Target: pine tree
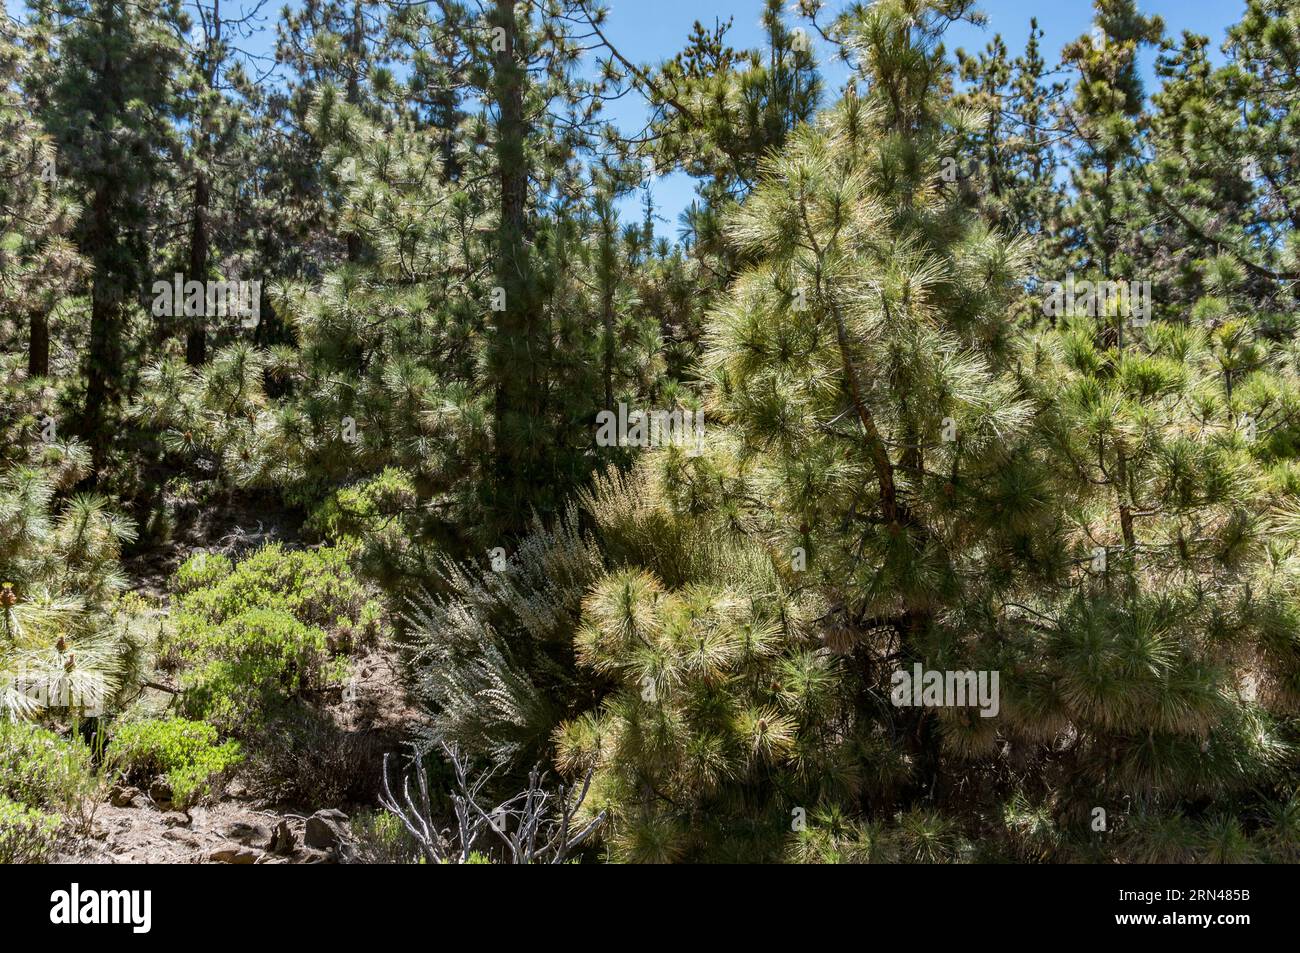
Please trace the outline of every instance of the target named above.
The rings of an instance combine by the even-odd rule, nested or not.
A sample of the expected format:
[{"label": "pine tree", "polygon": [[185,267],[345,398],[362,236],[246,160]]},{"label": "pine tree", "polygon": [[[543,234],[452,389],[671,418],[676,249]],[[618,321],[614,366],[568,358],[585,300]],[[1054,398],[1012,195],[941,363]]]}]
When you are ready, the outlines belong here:
[{"label": "pine tree", "polygon": [[679,169],[698,180],[698,198],[681,216],[681,239],[686,248],[687,277],[697,289],[697,307],[665,329],[665,340],[675,353],[671,363],[681,374],[699,353],[703,316],[714,298],[736,274],[742,263],[736,247],[724,239],[722,223],[737,201],[742,199],[758,179],[760,162],[773,151],[780,150],[791,132],[814,116],[823,91],[809,28],[791,25],[778,0],[765,0],[760,21],[764,31],[765,47],[739,50],[726,43],[731,21],[709,30],[697,20],[685,48],[652,72],[635,69],[611,45],[611,71],[619,65],[643,89],[653,113],[645,141],[639,144],[642,155],[660,175]]},{"label": "pine tree", "polygon": [[1272,334],[1293,332],[1279,313],[1294,308],[1294,298],[1286,278],[1297,273],[1295,249],[1286,240],[1300,220],[1300,192],[1291,158],[1296,151],[1291,106],[1295,90],[1298,23],[1293,3],[1251,2],[1224,44],[1229,64],[1216,70],[1209,61],[1207,37],[1185,34],[1179,46],[1167,41],[1156,68],[1163,85],[1154,95],[1149,139],[1154,161],[1144,170],[1154,217],[1171,217],[1157,259],[1169,300],[1193,305],[1224,275],[1215,262],[1230,258],[1229,271],[1243,271],[1237,293],[1267,314]]},{"label": "pine tree", "polygon": [[[769,851],[796,807],[815,823],[833,824],[840,804],[867,813],[828,840],[794,838],[795,849],[928,861],[966,857],[963,812],[990,811],[1003,820],[985,855],[1046,856],[1092,849],[1085,825],[1092,807],[1135,803],[1141,815],[1103,853],[1169,857],[1156,832],[1191,814],[1179,848],[1196,857],[1244,856],[1241,819],[1264,804],[1278,811],[1293,764],[1295,513],[1272,503],[1290,484],[1289,420],[1294,366],[1239,335],[1235,342],[1178,321],[1156,322],[1124,345],[1086,314],[1026,334],[1011,317],[1022,294],[1023,249],[988,228],[940,169],[975,118],[951,107],[940,30],[965,5],[898,1],[865,8],[843,25],[867,80],[772,158],[729,229],[750,264],[712,318],[706,355],[711,408],[726,426],[704,461],[659,464],[667,479],[635,494],[649,503],[597,521],[613,570],[589,591],[575,640],[578,662],[617,685],[594,710],[566,722],[557,735],[560,765],[575,773],[596,767],[592,804],[611,811],[610,843],[616,858],[661,860],[715,857],[722,843]],[[969,707],[908,708],[889,703],[893,674],[918,662],[927,670],[999,672],[1000,712],[986,719]],[[1114,61],[1084,57],[1098,73],[1085,94],[1124,108],[1124,39]],[[1123,258],[1123,232],[1081,230],[1083,255],[1102,273]],[[701,535],[674,522],[687,514],[720,521],[708,536],[739,551],[693,558],[673,546]],[[1079,218],[1119,226],[1130,192],[1108,197],[1095,181]],[[655,541],[631,552],[620,548],[619,525]],[[1093,156],[1132,175],[1133,152]],[[1134,24],[1108,8],[1109,39]],[[1233,416],[1254,412],[1270,423],[1232,426]],[[1128,317],[1110,310],[1100,323],[1117,331]],[[1133,126],[1132,119],[1097,120],[1112,133]]]},{"label": "pine tree", "polygon": [[[318,139],[308,126],[316,98],[329,86],[340,90],[346,102],[371,121],[379,121],[388,108],[385,99],[390,95],[393,79],[387,67],[395,54],[387,26],[389,6],[369,0],[311,0],[295,10],[288,10],[277,26],[277,61],[288,65],[293,73],[286,94],[272,98],[278,121],[294,140],[295,149],[276,157],[289,181],[292,202],[306,206],[298,239],[316,243],[340,243],[348,262],[360,262],[365,250],[358,235],[337,229],[338,221],[334,214],[348,183],[339,180],[321,160],[332,143]],[[310,269],[319,258],[309,256],[304,259]]]},{"label": "pine tree", "polygon": [[33,378],[50,375],[50,312],[81,278],[84,264],[66,238],[78,211],[59,187],[58,159],[52,144],[34,117],[35,102],[20,85],[35,57],[29,43],[21,46],[18,28],[0,5],[0,314],[27,326],[27,374]]},{"label": "pine tree", "polygon": [[91,267],[89,339],[84,364],[86,387],[77,428],[91,446],[96,472],[104,466],[114,437],[113,420],[130,388],[132,349],[128,348],[129,325],[148,288],[150,192],[172,174],[167,154],[176,155],[175,128],[169,123],[176,106],[174,78],[181,56],[177,39],[178,5],[170,1],[128,6],[118,0],[61,0],[43,9],[59,37],[57,67],[43,118],[58,146],[60,158],[84,209],[74,236]]},{"label": "pine tree", "polygon": [[[491,394],[491,451],[480,489],[486,521],[481,536],[496,546],[527,529],[532,511],[551,516],[561,511],[564,498],[587,479],[593,467],[594,420],[607,382],[603,358],[609,320],[605,300],[593,301],[588,236],[593,204],[585,193],[589,180],[580,160],[584,151],[601,152],[604,133],[598,114],[611,85],[607,78],[583,79],[579,71],[585,1],[543,5],[500,0],[476,17],[464,3],[439,3],[439,20],[419,23],[415,57],[436,81],[451,86],[431,91],[445,105],[450,95],[465,103],[477,97],[485,107],[461,123],[456,172],[461,180],[492,182],[492,277],[478,306],[488,319],[484,371]],[[436,67],[419,58],[418,49],[439,49]],[[438,107],[449,120],[458,113]],[[457,53],[470,65],[457,67]]]},{"label": "pine tree", "polygon": [[[240,207],[248,201],[249,191],[244,184],[246,169],[241,169],[236,159],[250,159],[242,145],[246,108],[238,94],[245,82],[237,44],[247,35],[253,15],[222,7],[220,0],[195,3],[190,30],[187,63],[184,111],[189,131],[186,153],[190,191],[185,275],[192,281],[224,280],[220,269],[212,265],[231,267],[242,257],[246,263],[249,250],[240,246],[244,237],[239,226],[243,217]],[[202,314],[191,321],[185,333],[187,364],[200,367],[208,358],[208,330]]]},{"label": "pine tree", "polygon": [[[1065,61],[1080,72],[1073,101],[1065,106],[1061,126],[1072,135],[1071,181],[1074,200],[1065,213],[1064,227],[1071,237],[1066,249],[1070,269],[1083,277],[1109,281],[1133,280],[1140,275],[1146,255],[1141,227],[1146,218],[1140,175],[1141,134],[1146,122],[1143,107],[1144,92],[1136,57],[1141,46],[1157,43],[1164,33],[1161,19],[1141,16],[1132,0],[1095,0],[1096,17],[1093,31],[1068,45],[1063,53]],[[1099,315],[1098,334],[1108,340],[1119,340],[1123,334],[1122,326],[1110,324],[1111,315]]]},{"label": "pine tree", "polygon": [[[1033,411],[1013,373],[1017,351],[1008,307],[1016,300],[1023,249],[990,231],[965,209],[959,188],[943,181],[941,161],[955,145],[949,129],[969,119],[944,108],[940,25],[962,5],[876,4],[846,27],[869,81],[865,98],[851,90],[815,131],[799,134],[768,168],[768,178],[742,208],[731,234],[756,260],[716,315],[706,356],[719,415],[734,426],[754,496],[771,509],[766,528],[784,562],[796,547],[806,553],[808,573],[831,599],[830,642],[854,656],[864,716],[874,707],[871,686],[888,675],[888,658],[948,660],[947,669],[995,650],[996,642],[943,607],[993,605],[1008,589],[1060,573],[1063,556],[1053,538],[1046,498],[1051,473],[1027,430]],[[933,726],[926,718],[910,734],[923,772],[936,771]]]},{"label": "pine tree", "polygon": [[131,523],[112,511],[102,497],[78,495],[59,505],[55,500],[56,491],[68,489],[83,473],[89,457],[84,448],[74,444],[52,449],[59,457],[40,466],[10,466],[0,473],[0,667],[0,718],[36,717],[58,709],[60,714],[98,715],[109,710],[134,687],[139,676],[140,646],[126,615],[117,613],[112,602],[126,583],[117,564],[122,545],[135,537]]},{"label": "pine tree", "polygon": [[488,408],[473,382],[483,356],[486,251],[481,233],[487,198],[481,190],[459,189],[443,175],[438,131],[406,125],[386,129],[363,120],[351,105],[326,91],[310,127],[322,140],[334,142],[326,158],[336,167],[350,170],[340,220],[372,252],[369,263],[331,271],[319,285],[291,289],[280,307],[295,328],[301,351],[280,354],[296,393],[278,424],[286,439],[298,446],[306,476],[336,480],[378,472],[386,465],[403,466],[418,476],[425,491],[445,502],[448,494],[463,507],[473,507],[475,489],[472,479],[487,451]]},{"label": "pine tree", "polygon": [[1056,124],[1065,84],[1046,80],[1046,63],[1038,46],[1044,32],[1032,18],[1024,53],[1012,61],[999,34],[977,58],[957,51],[962,78],[970,85],[957,97],[957,103],[982,113],[984,122],[961,144],[945,170],[947,179],[966,181],[986,220],[1006,233],[1033,237],[1034,273],[1056,274],[1066,269],[1059,263],[1063,213],[1065,202],[1058,178],[1062,170],[1060,143],[1064,136]]}]

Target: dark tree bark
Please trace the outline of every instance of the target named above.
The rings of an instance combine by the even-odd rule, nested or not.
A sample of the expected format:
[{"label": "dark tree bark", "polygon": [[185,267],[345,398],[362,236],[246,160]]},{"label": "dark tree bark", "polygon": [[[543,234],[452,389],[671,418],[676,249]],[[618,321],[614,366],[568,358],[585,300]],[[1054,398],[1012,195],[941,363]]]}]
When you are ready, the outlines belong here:
[{"label": "dark tree bark", "polygon": [[[211,200],[207,166],[212,154],[211,129],[201,104],[198,122],[196,149],[196,171],[193,195],[193,215],[188,276],[193,280],[206,281],[210,257],[210,214]],[[204,48],[200,53],[200,62],[207,89],[212,89],[216,84],[219,68],[218,55],[221,48],[222,28],[220,0],[213,0],[211,27],[211,35],[207,37]],[[186,339],[186,361],[189,366],[201,366],[206,363],[207,345],[205,316],[199,315],[188,329]]]},{"label": "dark tree bark", "polygon": [[516,0],[496,0],[492,26],[501,30],[502,41],[497,44],[492,91],[498,110],[498,133],[496,147],[500,194],[500,220],[498,228],[498,284],[505,294],[504,309],[493,311],[495,338],[493,359],[497,514],[502,530],[520,529],[528,516],[529,502],[545,475],[537,463],[544,449],[527,432],[540,421],[538,311],[531,271],[527,209],[528,170],[526,162],[527,123],[524,113],[525,74],[517,56]]},{"label": "dark tree bark", "polygon": [[[206,174],[201,164],[204,159],[200,158],[200,168],[197,173],[193,195],[193,218],[189,265],[189,274],[192,280],[204,281],[207,277],[209,254],[208,220],[209,210],[209,190]],[[190,319],[192,323],[186,333],[186,363],[190,366],[202,366],[206,361],[207,344],[206,339],[206,317],[201,314]]]},{"label": "dark tree bark", "polygon": [[[122,368],[122,277],[119,273],[126,252],[116,231],[114,212],[122,185],[121,179],[104,174],[97,181],[90,206],[90,223],[83,246],[89,251],[93,264],[89,345],[86,364],[87,387],[81,417],[81,433],[90,445],[94,470],[98,473],[107,461],[110,438],[108,431],[109,409],[116,404],[119,389],[117,384]],[[119,113],[125,109],[121,78],[112,57],[106,57],[103,64],[102,89],[111,109]],[[103,7],[104,48],[111,48],[119,11],[113,3],[105,3]]]},{"label": "dark tree bark", "polygon": [[29,324],[30,330],[29,339],[28,374],[32,377],[49,376],[49,333],[48,314],[44,309],[36,308],[31,312]]},{"label": "dark tree bark", "polygon": [[[352,12],[352,27],[348,40],[348,46],[352,57],[347,79],[346,98],[348,103],[354,105],[359,104],[361,99],[360,90],[360,65],[364,41],[364,21],[361,0],[355,0]],[[346,258],[349,263],[355,263],[361,260],[363,250],[360,236],[354,232],[350,232],[345,236]]]}]

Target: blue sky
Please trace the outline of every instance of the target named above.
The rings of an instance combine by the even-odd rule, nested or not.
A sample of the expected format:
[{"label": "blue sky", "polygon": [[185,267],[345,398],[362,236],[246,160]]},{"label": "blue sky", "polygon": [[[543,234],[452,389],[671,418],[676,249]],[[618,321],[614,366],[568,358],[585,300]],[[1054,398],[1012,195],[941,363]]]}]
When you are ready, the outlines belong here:
[{"label": "blue sky", "polygon": [[[738,48],[760,45],[763,35],[759,22],[762,0],[715,0],[710,4],[697,0],[605,0],[610,13],[605,33],[624,55],[638,63],[652,62],[673,55],[684,43],[696,19],[710,26],[715,19],[734,18],[729,44]],[[1093,10],[1091,0],[1054,0],[1041,4],[1017,0],[985,0],[977,6],[989,19],[983,28],[960,22],[950,30],[945,43],[950,52],[962,47],[972,52],[983,48],[995,33],[1002,33],[1012,57],[1022,51],[1033,16],[1045,34],[1041,42],[1042,53],[1049,66],[1055,63],[1059,49],[1091,28]],[[1239,21],[1245,8],[1244,0],[1138,0],[1142,13],[1162,16],[1167,35],[1176,36],[1186,31],[1208,35],[1216,51],[1229,26]],[[660,216],[667,220],[657,224],[657,233],[669,237],[676,236],[676,216],[691,203],[694,182],[682,174],[656,179],[651,189]],[[846,73],[821,50],[819,57],[827,87],[836,87]],[[610,114],[632,130],[643,113],[628,101]],[[629,198],[621,205],[624,216],[639,215],[638,199]],[[1151,78],[1155,54],[1149,50],[1143,57],[1144,72]],[[827,0],[826,11],[831,14],[839,8],[835,0]]]},{"label": "blue sky", "polygon": [[[763,45],[761,22],[762,0],[603,0],[610,13],[603,30],[624,56],[639,64],[653,64],[680,51],[697,19],[710,27],[715,20],[733,20],[728,42],[737,49]],[[1022,51],[1033,16],[1045,34],[1040,47],[1049,66],[1054,65],[1061,47],[1090,30],[1093,12],[1092,0],[1050,0],[1042,5],[1021,0],[984,0],[976,5],[989,19],[984,28],[961,22],[950,29],[945,42],[950,53],[960,47],[973,51],[981,50],[995,33],[1002,33],[1012,57]],[[1228,26],[1239,21],[1245,6],[1244,0],[1138,0],[1143,13],[1163,16],[1168,36],[1188,31],[1211,36],[1216,52]],[[675,239],[678,216],[694,198],[694,181],[680,173],[656,179],[650,186],[658,218],[656,234]],[[629,96],[611,105],[605,113],[630,134],[642,128],[646,112],[637,97]],[[263,10],[262,34],[247,46],[264,51],[273,47],[274,23],[279,14],[280,0],[269,0]],[[818,57],[827,89],[839,88],[848,73],[845,66],[820,47]],[[636,193],[619,202],[620,213],[628,220],[640,219],[642,196]],[[826,0],[824,19],[828,21],[844,4],[838,0]],[[1155,52],[1148,49],[1143,56],[1143,71],[1151,78]],[[234,7],[247,7],[252,0],[235,0]]]},{"label": "blue sky", "polygon": [[[653,64],[680,51],[697,19],[710,26],[717,19],[734,21],[728,42],[737,49],[761,45],[763,36],[759,21],[763,0],[603,0],[610,11],[604,32],[626,57],[640,64]],[[1013,56],[1022,51],[1032,17],[1036,17],[1045,34],[1041,54],[1053,65],[1062,46],[1091,29],[1092,0],[1051,0],[1041,5],[1023,0],[985,0],[977,5],[989,18],[983,29],[962,22],[950,29],[946,42],[950,52],[961,46],[971,51],[982,49],[994,33],[1002,33]],[[1168,36],[1187,31],[1208,35],[1216,51],[1228,26],[1241,20],[1245,0],[1138,0],[1143,13],[1163,16]],[[656,179],[650,188],[660,217],[656,232],[667,237],[676,236],[678,215],[692,200],[695,184],[683,174]],[[274,45],[274,24],[279,15],[281,0],[268,0],[263,9],[259,35],[244,46],[259,52],[268,52]],[[640,129],[645,115],[636,97],[628,96],[606,112],[629,133]],[[821,49],[818,55],[828,89],[841,85],[846,69]],[[629,196],[620,205],[624,217],[640,218],[640,197]],[[1144,72],[1150,77],[1155,54],[1148,50],[1143,57]],[[252,0],[227,0],[229,9],[250,8]],[[826,0],[826,20],[841,7],[839,0]],[[8,4],[17,13],[25,6],[21,0]]]}]

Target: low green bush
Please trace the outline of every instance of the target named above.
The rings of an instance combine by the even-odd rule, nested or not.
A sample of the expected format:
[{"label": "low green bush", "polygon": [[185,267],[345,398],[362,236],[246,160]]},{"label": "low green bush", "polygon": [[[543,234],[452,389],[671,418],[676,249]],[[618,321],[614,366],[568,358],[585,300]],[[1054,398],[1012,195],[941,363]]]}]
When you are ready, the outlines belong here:
[{"label": "low green bush", "polygon": [[0,719],[0,864],[43,862],[53,849],[67,820],[75,830],[85,819],[84,808],[94,802],[99,793],[90,749],[79,740],[66,740],[54,732],[29,722]]},{"label": "low green bush", "polygon": [[197,554],[180,567],[172,584],[177,596],[176,625],[162,653],[180,673],[183,714],[211,722],[223,732],[249,738],[288,703],[337,685],[347,677],[347,655],[377,637],[383,610],[350,568],[351,549],[345,546],[292,551],[272,543],[236,565],[221,555]]},{"label": "low green bush", "polygon": [[380,528],[379,524],[399,519],[417,507],[419,500],[412,476],[405,471],[389,467],[376,477],[336,491],[314,510],[304,528],[326,540],[335,542],[350,538],[368,537]]},{"label": "low green bush", "polygon": [[146,783],[159,775],[164,777],[172,792],[174,806],[185,808],[213,793],[227,772],[242,760],[239,743],[232,741],[217,744],[218,732],[214,726],[204,722],[172,718],[168,719],[150,719],[128,722],[117,727],[107,750],[107,757],[120,766],[127,778]]},{"label": "low green bush", "polygon": [[0,797],[40,810],[63,812],[72,809],[87,790],[93,771],[90,749],[79,741],[68,741],[51,731],[29,722],[0,720]]},{"label": "low green bush", "polygon": [[346,659],[332,658],[325,630],[304,624],[289,613],[278,609],[253,609],[205,630],[197,641],[181,680],[184,711],[191,716],[206,719],[227,732],[242,733],[255,729],[286,700],[339,681],[346,675]]},{"label": "low green bush", "polygon": [[39,863],[45,860],[54,848],[61,824],[60,816],[22,804],[0,794],[0,864]]},{"label": "low green bush", "polygon": [[181,566],[176,575],[176,589],[180,595],[178,628],[183,639],[187,628],[194,629],[221,623],[251,609],[278,609],[287,612],[303,623],[346,632],[356,637],[376,635],[382,610],[362,582],[357,579],[349,563],[354,551],[346,545],[303,550],[287,550],[279,544],[269,544],[233,567],[224,557],[198,553]]},{"label": "low green bush", "polygon": [[229,575],[234,568],[230,559],[224,555],[212,553],[197,553],[185,561],[177,570],[172,579],[171,585],[174,591],[181,594],[188,593],[201,588],[213,586]]}]

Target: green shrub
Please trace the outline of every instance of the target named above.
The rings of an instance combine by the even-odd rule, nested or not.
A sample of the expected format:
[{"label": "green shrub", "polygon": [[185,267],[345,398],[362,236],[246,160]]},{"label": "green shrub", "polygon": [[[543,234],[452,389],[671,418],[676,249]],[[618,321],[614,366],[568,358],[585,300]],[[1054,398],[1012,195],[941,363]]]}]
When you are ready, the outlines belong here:
[{"label": "green shrub", "polygon": [[11,800],[0,794],[0,864],[40,863],[44,861],[52,850],[57,838],[61,822],[59,816]]},{"label": "green shrub", "polygon": [[381,612],[379,606],[353,572],[349,561],[354,551],[348,546],[326,547],[309,550],[286,550],[279,544],[268,544],[232,568],[223,568],[223,557],[197,553],[178,570],[179,614],[178,626],[184,639],[184,630],[219,624],[251,609],[281,609],[304,623],[339,630],[358,636],[377,635]]},{"label": "green shrub", "polygon": [[87,790],[92,776],[91,754],[88,748],[79,741],[68,742],[53,732],[31,723],[0,720],[0,799],[11,800],[36,809],[60,812],[71,810]]},{"label": "green shrub", "polygon": [[67,815],[72,815],[74,824],[84,805],[95,798],[95,777],[90,750],[78,740],[68,741],[51,731],[29,722],[0,720],[0,864],[42,862],[52,850]]},{"label": "green shrub", "polygon": [[362,811],[350,820],[350,830],[357,854],[357,862],[365,864],[410,864],[419,862],[420,853],[418,845],[399,819],[389,811]]},{"label": "green shrub", "polygon": [[317,690],[342,677],[346,671],[346,660],[331,658],[326,633],[318,627],[305,625],[290,614],[280,609],[252,609],[203,632],[188,660],[192,666],[182,674],[183,708],[188,715],[204,718],[230,732],[247,731],[257,727],[268,712],[274,711],[284,700],[296,697],[305,690]]},{"label": "green shrub", "polygon": [[410,474],[402,470],[390,467],[374,478],[334,492],[313,512],[304,528],[331,542],[372,535],[379,527],[378,523],[390,521],[412,510],[418,502],[418,495]]},{"label": "green shrub", "polygon": [[173,583],[179,601],[175,629],[162,654],[181,672],[182,710],[189,717],[206,719],[225,732],[248,736],[255,732],[287,702],[336,684],[347,675],[345,655],[378,636],[382,610],[353,572],[350,563],[351,548],[345,546],[293,551],[272,543],[236,565],[221,556],[195,555],[179,569]]},{"label": "green shrub", "polygon": [[231,560],[224,555],[211,553],[197,553],[188,559],[177,570],[172,580],[172,588],[177,592],[182,594],[217,584],[232,572],[233,566]]},{"label": "green shrub", "polygon": [[118,727],[108,747],[107,758],[119,764],[127,778],[146,782],[159,775],[164,776],[172,791],[174,804],[180,807],[189,806],[212,793],[226,772],[242,760],[239,743],[233,741],[217,744],[218,731],[212,724],[175,718],[163,720],[144,720],[129,722]]},{"label": "green shrub", "polygon": [[439,534],[427,509],[420,506],[420,496],[411,473],[391,466],[377,476],[333,492],[313,511],[304,528],[309,533],[327,542],[355,547],[357,567],[363,575],[393,595],[414,595],[418,585],[436,573],[441,550],[435,541]]}]

